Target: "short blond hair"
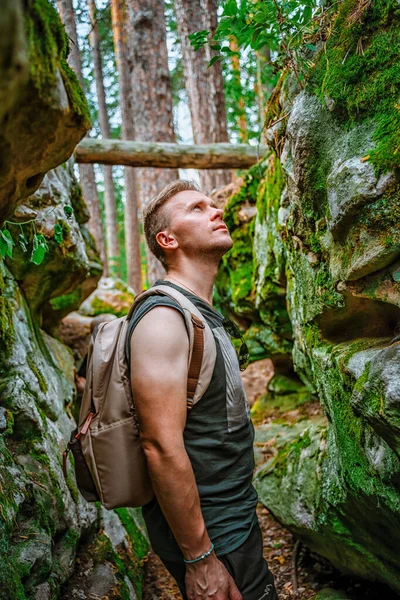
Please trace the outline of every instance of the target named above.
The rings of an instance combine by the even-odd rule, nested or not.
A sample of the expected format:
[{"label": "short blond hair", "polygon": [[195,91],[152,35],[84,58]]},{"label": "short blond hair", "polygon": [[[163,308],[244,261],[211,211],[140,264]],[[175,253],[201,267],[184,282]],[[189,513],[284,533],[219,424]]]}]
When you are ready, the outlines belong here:
[{"label": "short blond hair", "polygon": [[168,200],[180,192],[189,191],[201,191],[198,185],[195,181],[189,180],[175,180],[163,188],[159,194],[153,198],[145,209],[143,215],[143,224],[144,232],[147,244],[150,250],[162,264],[167,271],[168,267],[165,254],[163,250],[158,243],[155,236],[161,231],[169,226],[170,222],[170,216],[168,211],[162,209]]}]

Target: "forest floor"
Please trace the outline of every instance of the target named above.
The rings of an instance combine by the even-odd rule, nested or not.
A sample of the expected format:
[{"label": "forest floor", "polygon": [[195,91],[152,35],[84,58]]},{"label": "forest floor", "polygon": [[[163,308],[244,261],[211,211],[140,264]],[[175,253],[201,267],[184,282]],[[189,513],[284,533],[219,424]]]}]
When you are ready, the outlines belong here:
[{"label": "forest floor", "polygon": [[[296,542],[296,538],[291,533],[275,520],[271,513],[260,503],[257,510],[264,541],[264,556],[274,576],[279,600],[311,600],[320,589],[329,588],[341,590],[352,600],[394,600],[400,597],[384,586],[346,577],[334,568],[328,561],[312,552],[306,547]],[[145,574],[143,600],[181,600],[180,592],[175,582],[156,555],[150,550],[145,565]],[[272,364],[268,359],[251,364],[244,374],[243,379],[250,406],[265,390],[266,383],[273,374]],[[311,403],[285,415],[271,413],[266,420],[272,420],[275,416],[281,418],[286,416],[289,421],[317,414],[321,410],[318,403]]]}]

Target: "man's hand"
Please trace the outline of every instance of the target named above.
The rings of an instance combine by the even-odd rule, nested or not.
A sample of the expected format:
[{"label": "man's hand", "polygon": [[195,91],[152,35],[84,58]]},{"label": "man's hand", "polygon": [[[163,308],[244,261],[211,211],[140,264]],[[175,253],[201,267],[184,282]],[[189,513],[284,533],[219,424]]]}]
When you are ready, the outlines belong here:
[{"label": "man's hand", "polygon": [[223,564],[213,553],[208,557],[196,563],[186,565],[186,591],[188,600],[242,600],[242,596],[234,581]]}]

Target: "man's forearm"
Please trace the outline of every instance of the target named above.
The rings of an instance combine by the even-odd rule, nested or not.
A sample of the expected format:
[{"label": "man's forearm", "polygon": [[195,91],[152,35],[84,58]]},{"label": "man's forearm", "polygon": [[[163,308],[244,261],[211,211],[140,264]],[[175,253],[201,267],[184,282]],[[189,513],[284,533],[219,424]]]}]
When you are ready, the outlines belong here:
[{"label": "man's forearm", "polygon": [[150,476],[157,499],[173,533],[186,559],[196,558],[208,550],[211,544],[204,522],[196,483],[191,463],[184,447],[174,448],[164,448],[148,445],[145,450]]}]

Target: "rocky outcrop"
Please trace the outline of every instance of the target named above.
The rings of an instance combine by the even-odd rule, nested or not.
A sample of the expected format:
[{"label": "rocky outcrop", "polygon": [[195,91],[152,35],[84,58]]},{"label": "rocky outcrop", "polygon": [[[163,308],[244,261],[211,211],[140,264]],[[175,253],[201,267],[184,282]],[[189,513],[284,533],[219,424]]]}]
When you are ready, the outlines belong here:
[{"label": "rocky outcrop", "polygon": [[[21,230],[27,243],[22,245],[15,244],[12,258],[6,258],[6,264],[20,285],[33,315],[44,313],[45,327],[50,329],[52,320],[57,324],[61,317],[75,308],[95,289],[102,272],[102,266],[92,239],[84,225],[89,219],[88,211],[83,201],[80,187],[74,175],[71,162],[65,164],[46,174],[37,191],[19,204],[8,227],[15,239]],[[44,236],[48,248],[43,257],[40,267],[27,259],[33,240],[33,230],[39,231]]]},{"label": "rocky outcrop", "polygon": [[135,298],[134,291],[121,280],[117,279],[102,277],[93,293],[80,305],[79,313],[86,316],[94,317],[105,313],[114,315],[120,317],[127,314]]},{"label": "rocky outcrop", "polygon": [[[228,222],[237,245],[225,259],[218,279],[221,308],[232,315],[246,330],[254,358],[261,354],[277,363],[277,374],[269,383],[264,398],[252,410],[258,422],[263,422],[262,412],[279,399],[273,379],[287,375],[285,396],[306,394],[319,401],[326,420],[317,424],[301,417],[288,428],[279,421],[259,426],[257,447],[259,463],[255,481],[262,501],[282,523],[313,549],[323,555],[343,571],[386,583],[400,592],[399,547],[400,494],[399,425],[400,372],[398,328],[400,320],[400,242],[398,126],[398,74],[393,71],[395,49],[399,43],[399,10],[397,2],[389,0],[360,6],[354,1],[342,5],[321,53],[317,56],[305,90],[300,91],[292,77],[282,78],[274,97],[273,117],[290,114],[267,132],[272,154],[248,174],[241,191],[232,197],[227,206]],[[246,223],[239,218],[241,204],[256,206],[257,215]],[[229,283],[233,292],[224,298],[222,288]],[[301,380],[296,391],[294,373]],[[360,42],[364,51],[356,50]]]},{"label": "rocky outcrop", "polygon": [[12,215],[19,200],[33,193],[40,184],[46,172],[67,160],[87,129],[89,124],[87,104],[74,74],[67,64],[68,40],[55,9],[47,0],[30,1],[22,4],[21,0],[8,1],[2,9],[0,27],[3,34],[1,45],[8,50],[3,53],[0,88],[11,82],[10,94],[1,94],[0,116],[1,120],[0,157],[2,168],[0,191],[0,220]]},{"label": "rocky outcrop", "polygon": [[147,551],[147,542],[141,518],[136,510],[105,511],[83,500],[77,489],[71,464],[66,480],[62,472],[62,453],[75,423],[77,394],[75,386],[75,361],[71,350],[55,337],[61,318],[80,304],[94,289],[102,271],[95,245],[84,225],[88,217],[79,186],[67,161],[88,126],[86,102],[74,76],[66,64],[67,39],[56,11],[48,0],[5,1],[0,14],[0,151],[2,174],[0,188],[1,239],[0,282],[0,600],[69,598],[89,599],[100,593],[111,599],[136,599],[141,597],[142,561]]}]

